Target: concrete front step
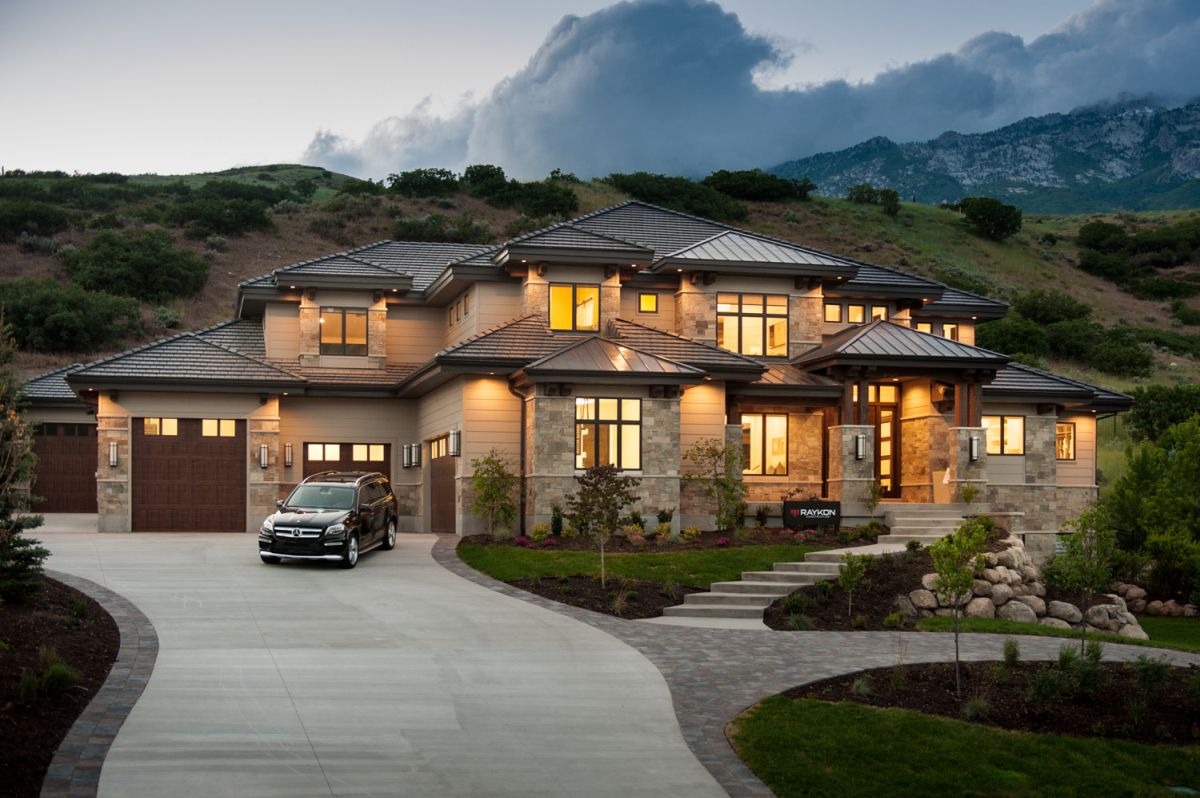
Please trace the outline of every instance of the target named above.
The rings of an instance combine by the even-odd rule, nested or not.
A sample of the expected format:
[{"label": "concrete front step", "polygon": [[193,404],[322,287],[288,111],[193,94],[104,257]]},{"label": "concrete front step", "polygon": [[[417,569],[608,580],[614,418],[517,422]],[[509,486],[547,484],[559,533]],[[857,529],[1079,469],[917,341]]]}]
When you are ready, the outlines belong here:
[{"label": "concrete front step", "polygon": [[908,534],[925,535],[935,534],[941,536],[949,535],[955,531],[957,525],[950,525],[944,526],[924,524],[920,525],[916,525],[904,524],[890,527],[888,535],[904,535]]},{"label": "concrete front step", "polygon": [[741,576],[743,581],[774,582],[797,585],[806,585],[823,578],[827,578],[828,574],[822,574],[818,576],[814,574],[807,574],[791,571],[759,571],[757,572],[743,572]]},{"label": "concrete front step", "polygon": [[819,573],[837,574],[840,566],[835,562],[822,562],[818,561],[810,562],[806,561],[804,562],[778,562],[773,564],[773,570],[778,571],[789,571]]},{"label": "concrete front step", "polygon": [[686,604],[663,608],[663,615],[667,617],[747,618],[762,620],[763,615],[763,606],[711,605]]},{"label": "concrete front step", "polygon": [[714,583],[710,586],[710,590],[721,593],[737,593],[772,594],[777,597],[787,595],[794,591],[797,585],[781,582],[731,581]]},{"label": "concrete front step", "polygon": [[755,606],[763,608],[768,607],[779,595],[772,593],[745,593],[741,592],[735,593],[710,592],[704,593],[687,594],[684,603],[690,606],[723,605]]},{"label": "concrete front step", "polygon": [[882,542],[892,542],[900,544],[906,544],[910,541],[916,541],[925,546],[929,545],[945,537],[945,534],[927,533],[913,533],[897,534],[893,533],[888,535],[880,536],[879,540]]}]

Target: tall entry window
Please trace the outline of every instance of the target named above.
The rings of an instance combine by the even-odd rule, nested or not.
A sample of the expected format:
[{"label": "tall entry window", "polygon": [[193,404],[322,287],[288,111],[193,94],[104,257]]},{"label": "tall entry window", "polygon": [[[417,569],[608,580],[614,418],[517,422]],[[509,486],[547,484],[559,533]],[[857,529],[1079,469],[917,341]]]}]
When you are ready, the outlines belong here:
[{"label": "tall entry window", "polygon": [[575,467],[580,470],[603,465],[612,465],[621,470],[639,470],[641,466],[641,399],[587,398],[580,397],[575,400]]},{"label": "tall entry window", "polygon": [[599,327],[599,314],[600,288],[596,285],[552,284],[549,290],[549,316],[551,330],[574,331],[597,331]]},{"label": "tall entry window", "polygon": [[367,356],[367,310],[357,309],[322,307],[320,313],[320,350],[322,355],[338,355]]},{"label": "tall entry window", "polygon": [[717,345],[722,348],[742,354],[756,356],[786,356],[788,352],[788,295],[719,293],[717,299]]},{"label": "tall entry window", "polygon": [[787,475],[787,454],[788,420],[786,414],[742,413],[742,433],[743,473],[749,475]]},{"label": "tall entry window", "polygon": [[1070,422],[1060,422],[1056,424],[1056,460],[1076,460],[1075,445],[1076,424]]}]

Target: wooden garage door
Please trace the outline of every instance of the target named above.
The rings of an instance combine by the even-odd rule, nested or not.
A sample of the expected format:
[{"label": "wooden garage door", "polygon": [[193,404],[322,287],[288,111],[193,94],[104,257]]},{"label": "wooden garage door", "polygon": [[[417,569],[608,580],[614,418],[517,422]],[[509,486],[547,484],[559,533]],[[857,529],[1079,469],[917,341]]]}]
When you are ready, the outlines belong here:
[{"label": "wooden garage door", "polygon": [[229,419],[152,419],[134,418],[132,422],[132,530],[138,531],[246,532],[246,506],[247,458],[245,421]]},{"label": "wooden garage door", "polygon": [[340,442],[336,443],[316,442],[307,442],[303,444],[304,455],[303,472],[305,478],[324,471],[354,471],[379,472],[390,478],[390,469],[391,455],[390,444],[380,443],[358,443]]},{"label": "wooden garage door", "polygon": [[97,513],[97,434],[95,424],[56,423],[48,422],[38,426],[34,438],[34,451],[37,456],[33,494],[45,499],[34,507],[35,512]]},{"label": "wooden garage door", "polygon": [[430,471],[430,492],[431,532],[455,534],[455,457],[446,455],[440,456],[432,456],[440,451],[445,452],[445,445],[439,447],[440,440],[431,444]]}]

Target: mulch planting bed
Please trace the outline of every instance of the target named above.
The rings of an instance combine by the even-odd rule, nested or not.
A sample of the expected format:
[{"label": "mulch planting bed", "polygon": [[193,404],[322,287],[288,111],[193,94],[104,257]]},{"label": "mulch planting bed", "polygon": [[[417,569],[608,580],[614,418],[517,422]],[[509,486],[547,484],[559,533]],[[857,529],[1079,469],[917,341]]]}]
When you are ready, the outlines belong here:
[{"label": "mulch planting bed", "polygon": [[[1167,667],[1165,681],[1147,697],[1139,688],[1133,664],[1099,663],[1099,687],[1084,697],[1073,694],[1068,678],[1059,696],[1049,699],[1031,696],[1031,684],[1048,671],[1064,672],[1056,663],[1019,662],[1011,665],[992,663],[963,663],[963,697],[980,699],[975,706],[983,713],[969,718],[973,722],[1015,731],[1133,740],[1142,742],[1195,745],[1200,742],[1200,667]],[[784,695],[794,699],[805,698],[832,701],[848,701],[881,708],[899,708],[964,720],[964,705],[955,695],[953,663],[905,665],[850,674],[790,689]]]},{"label": "mulch planting bed", "polygon": [[[693,540],[671,540],[657,538],[638,545],[621,535],[614,535],[606,546],[606,553],[620,552],[677,551],[767,545],[793,545],[839,547],[869,545],[876,542],[875,538],[840,539],[829,530],[812,530],[796,533],[786,529],[768,527],[744,529],[734,534],[711,531],[702,532]],[[501,537],[481,534],[464,537],[460,545],[485,545],[539,548],[568,551],[597,551],[595,540],[585,536],[552,536],[540,542],[521,537]]]},{"label": "mulch planting bed", "polygon": [[661,617],[663,608],[680,604],[686,594],[704,592],[702,589],[682,586],[669,587],[657,582],[608,577],[603,587],[598,577],[586,576],[567,576],[517,580],[507,583],[524,590],[563,603],[628,619]]},{"label": "mulch planting bed", "polygon": [[[38,796],[47,769],[62,739],[104,682],[121,646],[118,628],[106,611],[91,598],[47,577],[43,593],[23,603],[8,603],[0,606],[0,692],[0,770],[4,786],[0,791],[7,796]],[[23,672],[40,677],[53,654],[63,663],[79,673],[79,683],[59,691],[39,689],[35,698],[28,704],[22,702],[19,689]]]}]

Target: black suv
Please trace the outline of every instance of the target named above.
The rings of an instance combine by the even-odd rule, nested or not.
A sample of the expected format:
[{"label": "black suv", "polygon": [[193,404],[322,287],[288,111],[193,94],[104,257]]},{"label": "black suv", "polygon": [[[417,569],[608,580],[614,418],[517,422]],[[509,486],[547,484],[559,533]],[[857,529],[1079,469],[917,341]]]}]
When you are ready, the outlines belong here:
[{"label": "black suv", "polygon": [[329,471],[309,476],[295,488],[287,500],[277,502],[277,511],[265,519],[259,532],[259,554],[264,563],[277,564],[283,559],[335,561],[343,568],[354,568],[361,554],[376,548],[391,550],[395,547],[397,530],[397,503],[388,479],[379,473]]}]

